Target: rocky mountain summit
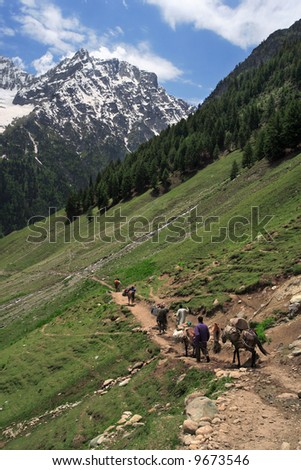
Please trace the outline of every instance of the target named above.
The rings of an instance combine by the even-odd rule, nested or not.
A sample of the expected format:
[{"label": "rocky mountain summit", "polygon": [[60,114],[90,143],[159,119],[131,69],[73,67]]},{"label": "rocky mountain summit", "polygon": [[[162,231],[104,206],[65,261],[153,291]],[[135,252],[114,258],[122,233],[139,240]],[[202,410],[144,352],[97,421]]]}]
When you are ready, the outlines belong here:
[{"label": "rocky mountain summit", "polygon": [[19,89],[29,83],[30,83],[33,78],[33,76],[23,71],[15,64],[13,60],[0,56],[0,88],[7,90],[15,90]]},{"label": "rocky mountain summit", "polygon": [[136,67],[118,59],[104,60],[93,57],[86,50],[82,49],[71,58],[66,59],[42,76],[34,78],[17,69],[11,61],[1,58],[0,65],[4,63],[2,77],[0,74],[0,88],[18,89],[13,101],[14,105],[30,105],[34,107],[34,112],[31,118],[31,126],[48,126],[60,137],[74,146],[77,152],[90,152],[100,148],[105,155],[114,156],[110,147],[113,147],[117,157],[121,159],[125,152],[135,150],[139,144],[158,134],[169,125],[174,124],[186,117],[194,109],[183,101],[168,95],[164,89],[158,85],[157,75],[140,70]]}]

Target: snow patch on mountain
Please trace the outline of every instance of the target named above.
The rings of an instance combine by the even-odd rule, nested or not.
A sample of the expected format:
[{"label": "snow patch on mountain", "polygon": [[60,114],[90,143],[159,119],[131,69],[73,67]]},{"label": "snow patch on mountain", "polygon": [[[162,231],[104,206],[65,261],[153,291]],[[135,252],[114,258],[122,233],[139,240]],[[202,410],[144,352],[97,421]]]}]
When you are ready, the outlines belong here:
[{"label": "snow patch on mountain", "polygon": [[17,92],[16,88],[12,90],[8,89],[4,89],[6,90],[0,88],[0,133],[3,133],[7,125],[11,124],[14,120],[25,116],[29,114],[34,110],[34,106],[30,104],[21,106],[22,105],[14,105],[13,101]]}]

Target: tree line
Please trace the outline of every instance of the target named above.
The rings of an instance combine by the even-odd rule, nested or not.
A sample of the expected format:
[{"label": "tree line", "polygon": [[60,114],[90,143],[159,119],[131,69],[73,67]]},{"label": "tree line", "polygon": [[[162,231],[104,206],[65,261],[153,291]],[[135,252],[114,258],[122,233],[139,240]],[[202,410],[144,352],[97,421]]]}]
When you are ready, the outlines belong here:
[{"label": "tree line", "polygon": [[[176,124],[165,129],[160,135],[141,145],[137,151],[126,155],[124,160],[111,163],[92,180],[84,190],[70,192],[66,206],[68,219],[86,212],[97,205],[99,209],[109,206],[150,189],[154,195],[163,190],[167,190],[172,180],[182,181],[218,158],[236,149],[243,149],[243,167],[250,167],[258,160],[265,158],[271,162],[281,159],[288,153],[297,149],[301,142],[301,42],[298,36],[284,40],[281,48],[266,62],[236,74],[232,74],[223,82],[223,92],[207,99],[194,114]],[[230,177],[234,178],[239,169],[233,168]]]}]

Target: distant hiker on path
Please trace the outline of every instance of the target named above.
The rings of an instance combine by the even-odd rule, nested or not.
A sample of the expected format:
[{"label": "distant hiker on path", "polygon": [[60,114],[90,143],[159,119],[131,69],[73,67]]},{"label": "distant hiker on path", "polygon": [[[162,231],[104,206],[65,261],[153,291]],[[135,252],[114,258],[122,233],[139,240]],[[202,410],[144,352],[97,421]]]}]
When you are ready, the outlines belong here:
[{"label": "distant hiker on path", "polygon": [[120,291],[121,282],[120,282],[119,278],[116,278],[114,281],[114,283],[115,291],[118,292]]},{"label": "distant hiker on path", "polygon": [[167,328],[167,316],[169,309],[165,307],[164,303],[163,305],[162,303],[158,309],[157,319],[157,323],[159,328],[159,334],[162,334],[166,332]]},{"label": "distant hiker on path", "polygon": [[136,288],[134,285],[130,287],[127,292],[128,300],[128,305],[134,305],[136,292]]},{"label": "distant hiker on path", "polygon": [[176,317],[176,322],[177,326],[178,326],[185,323],[186,322],[186,318],[189,312],[189,309],[181,307],[183,306],[181,305],[180,305],[178,310],[175,315]]},{"label": "distant hiker on path", "polygon": [[207,343],[210,337],[210,333],[208,328],[206,324],[203,323],[203,317],[199,315],[198,320],[199,323],[194,327],[195,340],[196,358],[197,362],[200,362],[201,357],[201,351],[206,358],[207,362],[210,362],[210,360],[207,347]]}]

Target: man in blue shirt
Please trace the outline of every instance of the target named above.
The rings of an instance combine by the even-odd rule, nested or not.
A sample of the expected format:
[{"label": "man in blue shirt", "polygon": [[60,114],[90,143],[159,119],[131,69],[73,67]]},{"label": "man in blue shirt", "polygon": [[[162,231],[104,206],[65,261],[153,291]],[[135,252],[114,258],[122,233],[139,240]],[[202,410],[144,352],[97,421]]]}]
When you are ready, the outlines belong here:
[{"label": "man in blue shirt", "polygon": [[202,350],[202,352],[206,358],[207,362],[210,362],[210,360],[207,347],[207,343],[210,337],[210,333],[208,327],[203,322],[203,317],[199,315],[198,320],[199,323],[195,326],[194,330],[195,338],[195,342],[196,356],[197,362],[200,362],[200,354]]}]

